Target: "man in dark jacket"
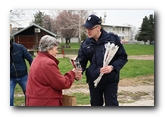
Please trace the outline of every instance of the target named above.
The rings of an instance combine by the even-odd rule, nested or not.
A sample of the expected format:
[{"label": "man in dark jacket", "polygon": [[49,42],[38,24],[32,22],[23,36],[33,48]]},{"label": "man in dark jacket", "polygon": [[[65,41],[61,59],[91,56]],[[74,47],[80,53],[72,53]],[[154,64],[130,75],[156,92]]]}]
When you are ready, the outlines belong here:
[{"label": "man in dark jacket", "polygon": [[[28,75],[27,68],[25,60],[25,59],[29,62],[30,66],[33,60],[32,56],[31,55],[23,45],[15,43],[10,41],[10,106],[13,106],[14,104],[14,92],[16,84],[18,83],[22,89],[22,90],[25,95],[26,90],[26,86]],[[25,98],[26,100],[26,97]]]},{"label": "man in dark jacket", "polygon": [[[85,24],[83,25],[86,29],[88,37],[84,42],[82,42],[81,46],[78,53],[78,58],[81,64],[84,73],[85,70],[86,72],[87,82],[89,86],[91,101],[90,99],[91,106],[103,106],[105,100],[105,106],[118,106],[117,94],[119,79],[119,75],[121,68],[125,65],[128,60],[127,59],[127,55],[123,46],[120,42],[120,38],[116,35],[112,33],[108,33],[104,30],[101,27],[101,19],[95,15],[90,15],[87,19]],[[105,47],[108,42],[113,43],[119,47],[118,50],[113,58],[108,65],[109,66],[103,66],[104,55],[106,50]],[[104,74],[101,79],[96,88],[94,85],[94,80],[95,80],[99,77],[100,73]],[[90,63],[88,67],[87,66],[88,60]]]}]

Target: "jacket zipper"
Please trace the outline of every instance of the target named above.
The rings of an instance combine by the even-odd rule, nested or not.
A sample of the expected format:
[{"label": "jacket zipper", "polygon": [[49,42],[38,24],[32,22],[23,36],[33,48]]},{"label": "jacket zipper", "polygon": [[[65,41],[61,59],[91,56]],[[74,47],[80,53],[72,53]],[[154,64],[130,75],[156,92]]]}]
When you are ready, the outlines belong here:
[{"label": "jacket zipper", "polygon": [[12,65],[14,66],[15,74],[16,72],[16,77],[18,77],[17,71],[15,66],[13,62]]},{"label": "jacket zipper", "polygon": [[[18,74],[16,68],[14,64],[14,60],[12,55],[12,61],[13,59],[12,64],[13,65],[16,75],[17,78],[18,76]],[[15,54],[15,53],[14,52],[14,54]]]}]

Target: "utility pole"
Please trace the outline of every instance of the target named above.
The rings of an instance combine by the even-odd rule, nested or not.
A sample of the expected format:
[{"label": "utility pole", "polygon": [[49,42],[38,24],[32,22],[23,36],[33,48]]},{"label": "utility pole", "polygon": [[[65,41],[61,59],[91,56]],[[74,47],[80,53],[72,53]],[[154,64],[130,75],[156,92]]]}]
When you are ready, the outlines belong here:
[{"label": "utility pole", "polygon": [[78,35],[79,41],[80,44],[81,40],[81,27],[80,29],[81,21],[81,9],[79,12],[79,23],[78,27],[79,35],[78,33],[79,37]]},{"label": "utility pole", "polygon": [[106,16],[106,12],[104,12],[104,24],[105,22]]}]

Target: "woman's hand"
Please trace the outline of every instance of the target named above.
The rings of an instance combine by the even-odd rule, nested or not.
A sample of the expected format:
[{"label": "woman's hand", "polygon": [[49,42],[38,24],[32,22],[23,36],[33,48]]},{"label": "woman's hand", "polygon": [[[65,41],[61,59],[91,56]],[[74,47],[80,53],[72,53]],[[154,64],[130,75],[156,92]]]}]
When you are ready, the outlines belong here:
[{"label": "woman's hand", "polygon": [[82,77],[82,69],[78,68],[74,68],[73,70],[75,73],[75,78],[76,80],[80,80]]}]

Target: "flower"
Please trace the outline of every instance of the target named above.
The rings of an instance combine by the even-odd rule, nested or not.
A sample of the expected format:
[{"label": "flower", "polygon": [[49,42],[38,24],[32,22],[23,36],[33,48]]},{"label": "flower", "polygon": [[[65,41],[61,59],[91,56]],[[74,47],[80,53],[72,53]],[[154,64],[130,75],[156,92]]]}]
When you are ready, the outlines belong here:
[{"label": "flower", "polygon": [[[106,50],[104,55],[103,66],[107,66],[110,62],[116,53],[119,47],[117,47],[119,46],[114,44],[114,43],[109,44],[111,43],[109,42],[105,44],[105,46]],[[94,85],[96,88],[101,79],[104,74],[100,73],[99,77],[94,81]]]}]

